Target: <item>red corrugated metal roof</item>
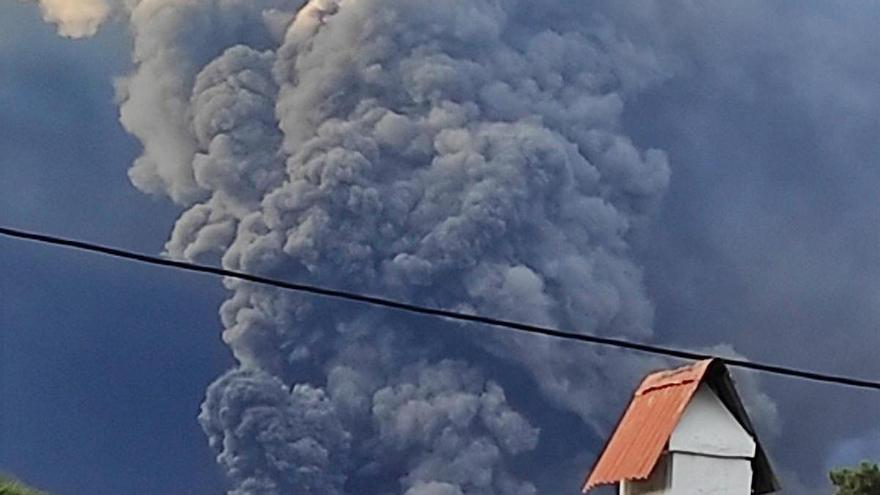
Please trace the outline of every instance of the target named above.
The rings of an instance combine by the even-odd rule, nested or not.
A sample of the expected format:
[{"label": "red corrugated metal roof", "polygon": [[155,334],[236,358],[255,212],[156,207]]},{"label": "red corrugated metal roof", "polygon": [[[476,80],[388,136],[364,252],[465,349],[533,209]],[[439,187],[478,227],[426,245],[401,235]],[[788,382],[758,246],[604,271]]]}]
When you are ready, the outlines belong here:
[{"label": "red corrugated metal roof", "polygon": [[704,360],[685,367],[653,373],[643,380],[598,461],[583,486],[584,492],[598,485],[615,483],[625,480],[641,480],[649,477],[664,450],[668,440],[684,411],[714,360]]}]

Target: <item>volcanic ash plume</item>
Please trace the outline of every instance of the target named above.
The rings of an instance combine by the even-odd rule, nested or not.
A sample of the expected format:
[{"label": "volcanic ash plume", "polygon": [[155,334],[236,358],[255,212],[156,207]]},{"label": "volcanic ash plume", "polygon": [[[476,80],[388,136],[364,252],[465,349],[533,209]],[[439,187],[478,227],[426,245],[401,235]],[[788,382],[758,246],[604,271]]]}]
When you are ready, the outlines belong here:
[{"label": "volcanic ash plume", "polygon": [[[143,143],[144,152],[129,173],[135,185],[147,192],[165,194],[188,208],[176,223],[166,251],[176,258],[217,260],[230,269],[392,297],[417,303],[604,334],[649,338],[653,312],[627,245],[632,230],[649,214],[668,184],[669,171],[663,152],[639,150],[619,129],[625,98],[662,76],[657,59],[618,37],[598,20],[568,31],[532,15],[533,3],[509,0],[314,0],[303,6],[284,0],[149,0],[130,10],[137,70],[119,84],[122,124]],[[466,362],[480,348],[528,371],[548,401],[594,424],[602,421],[597,393],[609,389],[609,377],[597,370],[609,363],[601,354],[542,339],[473,337],[446,322],[420,320],[227,280],[231,295],[221,308],[224,336],[241,365],[211,385],[199,418],[237,494],[322,493],[401,493],[406,495],[533,494],[535,487],[511,474],[506,461],[537,446],[539,430],[509,404],[502,378]],[[613,369],[623,375],[641,365],[617,358]]]},{"label": "volcanic ash plume", "polygon": [[79,38],[94,35],[99,27],[110,14],[111,8],[107,0],[38,0],[44,20],[57,25],[59,35],[74,38]]}]

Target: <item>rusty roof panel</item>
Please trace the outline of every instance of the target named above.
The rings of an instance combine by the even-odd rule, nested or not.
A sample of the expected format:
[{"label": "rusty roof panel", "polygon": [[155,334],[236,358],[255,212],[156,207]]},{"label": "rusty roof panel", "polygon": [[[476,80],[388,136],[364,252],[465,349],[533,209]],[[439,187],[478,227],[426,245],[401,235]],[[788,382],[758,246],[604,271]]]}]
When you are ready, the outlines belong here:
[{"label": "rusty roof panel", "polygon": [[636,395],[641,395],[656,389],[674,386],[685,385],[694,382],[701,382],[713,360],[708,359],[675,369],[659,371],[649,375],[645,378],[636,392]]},{"label": "rusty roof panel", "polygon": [[650,475],[663,452],[671,434],[710,366],[713,360],[705,360],[685,367],[657,372],[646,377],[636,391],[633,398],[595,466],[591,472],[583,487],[584,492],[598,485],[615,483],[625,480],[643,480]]}]

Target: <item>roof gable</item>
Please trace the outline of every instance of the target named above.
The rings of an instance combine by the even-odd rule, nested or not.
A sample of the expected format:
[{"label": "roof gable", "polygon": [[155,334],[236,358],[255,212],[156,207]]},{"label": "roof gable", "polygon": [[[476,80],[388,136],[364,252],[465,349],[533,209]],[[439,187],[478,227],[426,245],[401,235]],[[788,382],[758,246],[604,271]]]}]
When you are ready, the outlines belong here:
[{"label": "roof gable", "polygon": [[756,452],[756,442],[706,383],[702,383],[690,401],[668,440],[668,451],[673,452],[685,452],[724,458],[752,459]]},{"label": "roof gable", "polygon": [[649,477],[686,409],[701,384],[707,384],[725,407],[756,442],[756,450],[753,465],[753,493],[758,495],[778,490],[778,484],[726,368],[720,359],[709,359],[676,369],[657,372],[646,377],[639,387],[600,457],[583,486],[584,492],[599,485],[616,483],[625,480],[643,480]]}]

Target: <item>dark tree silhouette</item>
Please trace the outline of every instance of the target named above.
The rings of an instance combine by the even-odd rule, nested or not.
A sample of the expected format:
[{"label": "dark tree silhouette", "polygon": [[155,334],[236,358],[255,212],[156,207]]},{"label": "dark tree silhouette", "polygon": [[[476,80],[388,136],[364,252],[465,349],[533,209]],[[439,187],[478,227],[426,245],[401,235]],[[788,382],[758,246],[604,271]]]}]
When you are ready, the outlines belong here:
[{"label": "dark tree silhouette", "polygon": [[880,466],[867,462],[862,462],[858,467],[833,470],[830,474],[831,483],[837,488],[836,495],[880,495]]}]

